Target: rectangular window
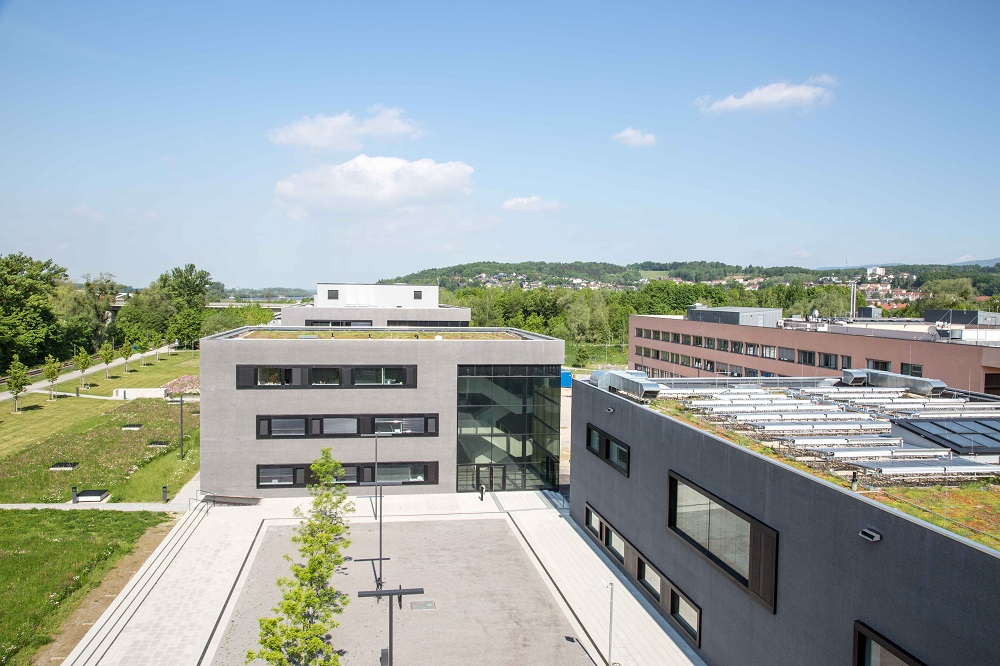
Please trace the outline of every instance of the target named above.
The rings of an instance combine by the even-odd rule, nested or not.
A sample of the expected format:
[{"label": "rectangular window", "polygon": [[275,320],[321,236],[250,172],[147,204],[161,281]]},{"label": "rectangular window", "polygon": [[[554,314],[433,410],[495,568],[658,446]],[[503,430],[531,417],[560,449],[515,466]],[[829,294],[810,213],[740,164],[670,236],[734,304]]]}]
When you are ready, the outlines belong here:
[{"label": "rectangular window", "polygon": [[715,338],[707,337],[705,339],[705,348],[710,349],[715,349]]},{"label": "rectangular window", "polygon": [[765,346],[767,345],[761,347],[762,358],[773,359],[777,358],[777,348],[774,346]]},{"label": "rectangular window", "polygon": [[619,561],[624,562],[625,543],[624,542],[620,535],[605,526],[605,545]]},{"label": "rectangular window", "polygon": [[814,366],[816,365],[816,355],[814,351],[809,351],[799,350],[797,360],[798,364]]},{"label": "rectangular window", "polygon": [[291,368],[266,367],[258,367],[256,370],[256,385],[261,386],[278,386],[291,384],[292,378],[292,372]]},{"label": "rectangular window", "polygon": [[638,337],[642,337],[642,329],[640,328],[636,328],[635,331],[635,336]]},{"label": "rectangular window", "polygon": [[891,372],[891,362],[882,360],[871,359],[867,359],[867,368],[870,369],[881,371]]},{"label": "rectangular window", "polygon": [[739,366],[731,365],[729,367],[729,372],[730,376],[737,377],[743,377],[743,368]]},{"label": "rectangular window", "polygon": [[675,588],[671,587],[670,592],[669,611],[671,616],[684,631],[688,633],[697,646],[699,642],[700,626],[700,609],[691,602],[688,598]]},{"label": "rectangular window", "polygon": [[683,366],[687,366],[690,367],[691,363],[691,357],[686,355],[682,355],[680,364]]},{"label": "rectangular window", "polygon": [[759,371],[755,369],[749,368],[745,368],[744,373],[745,377],[758,377],[759,375]]},{"label": "rectangular window", "polygon": [[594,511],[587,506],[585,509],[585,523],[587,528],[594,534],[599,537],[600,533],[599,519]]},{"label": "rectangular window", "polygon": [[670,361],[675,364],[679,364],[680,362],[680,355],[673,352],[670,356]]},{"label": "rectangular window", "polygon": [[747,589],[756,600],[773,612],[775,608],[777,553],[777,532],[670,470],[669,486],[668,527],[687,543],[696,549],[712,563]]},{"label": "rectangular window", "polygon": [[353,385],[358,386],[407,386],[407,367],[361,367],[353,369]]},{"label": "rectangular window", "polygon": [[292,486],[294,483],[294,469],[291,467],[263,467],[258,467],[258,486]]},{"label": "rectangular window", "polygon": [[645,348],[644,346],[643,351],[643,356],[646,357],[650,357],[651,353],[651,352],[650,348]]},{"label": "rectangular window", "polygon": [[677,333],[672,333],[671,336],[671,342],[677,344],[681,343],[681,334]]},{"label": "rectangular window", "polygon": [[819,353],[819,367],[821,367],[836,370],[837,368],[838,354]]},{"label": "rectangular window", "polygon": [[717,339],[717,350],[722,351],[729,352],[729,341],[724,339]]},{"label": "rectangular window", "polygon": [[691,345],[691,335],[687,334],[683,334],[682,337],[681,343],[685,345]]},{"label": "rectangular window", "polygon": [[587,434],[587,449],[595,453],[599,454],[600,450],[600,445],[601,435],[600,431],[593,428],[588,427]]},{"label": "rectangular window", "polygon": [[359,433],[358,418],[336,417],[327,417],[322,419],[322,434],[327,436],[336,435],[356,435]]},{"label": "rectangular window", "polygon": [[652,330],[652,339],[655,340],[660,340],[660,331],[656,330]]},{"label": "rectangular window", "polygon": [[778,347],[778,360],[788,362],[795,362],[795,350],[790,348],[786,348]]},{"label": "rectangular window", "polygon": [[327,292],[327,296],[328,300],[339,300],[339,290],[328,290]]},{"label": "rectangular window", "polygon": [[841,369],[852,369],[852,356],[845,356],[841,355]]},{"label": "rectangular window", "polygon": [[728,374],[729,370],[728,364],[719,362],[715,364],[716,370],[717,373],[721,373]]},{"label": "rectangular window", "polygon": [[701,336],[693,336],[692,338],[692,342],[693,346],[700,347],[704,346],[703,345],[703,337]]},{"label": "rectangular window", "polygon": [[387,464],[380,463],[377,470],[378,476],[378,481],[389,482],[418,483],[423,483],[426,479],[426,464],[389,463]]},{"label": "rectangular window", "polygon": [[706,359],[704,363],[704,369],[708,372],[716,372],[716,366],[714,361]]},{"label": "rectangular window", "polygon": [[744,343],[740,341],[731,341],[731,349],[732,353],[742,354],[744,349]]},{"label": "rectangular window", "polygon": [[355,485],[358,481],[358,467],[353,465],[346,465],[342,467],[342,472],[340,476],[336,478],[336,482],[345,485]]},{"label": "rectangular window", "polygon": [[745,349],[744,354],[752,356],[760,356],[760,346],[754,343],[748,343],[745,345]]},{"label": "rectangular window", "polygon": [[923,662],[864,623],[859,621],[855,621],[854,632],[854,657],[852,663],[856,666],[926,666]]},{"label": "rectangular window", "polygon": [[398,418],[390,417],[375,417],[374,422],[374,429],[375,433],[384,434],[424,434],[426,430],[425,416],[417,416],[415,417],[402,417]]},{"label": "rectangular window", "polygon": [[638,560],[637,577],[640,582],[658,601],[661,595],[661,578],[653,568],[641,558]]},{"label": "rectangular window", "polygon": [[416,300],[422,300],[422,291],[418,290],[414,290],[416,291],[413,291],[413,299]]},{"label": "rectangular window", "polygon": [[923,377],[923,372],[922,365],[913,364],[907,363],[901,363],[901,374],[916,377]]},{"label": "rectangular window", "polygon": [[609,438],[608,443],[608,453],[607,460],[616,467],[627,473],[629,469],[629,451],[628,447],[615,440]]},{"label": "rectangular window", "polygon": [[643,329],[643,338],[649,339],[652,337],[652,333],[650,329]]},{"label": "rectangular window", "polygon": [[310,385],[340,385],[340,368],[332,367],[315,367],[310,369]]},{"label": "rectangular window", "polygon": [[638,356],[642,356],[642,351],[643,347],[636,345],[635,348],[635,354]]},{"label": "rectangular window", "polygon": [[271,418],[270,435],[276,437],[281,436],[305,436],[306,432],[306,418]]},{"label": "rectangular window", "polygon": [[692,361],[692,367],[696,368],[697,369],[701,369],[703,366],[703,360],[699,358],[693,358]]}]

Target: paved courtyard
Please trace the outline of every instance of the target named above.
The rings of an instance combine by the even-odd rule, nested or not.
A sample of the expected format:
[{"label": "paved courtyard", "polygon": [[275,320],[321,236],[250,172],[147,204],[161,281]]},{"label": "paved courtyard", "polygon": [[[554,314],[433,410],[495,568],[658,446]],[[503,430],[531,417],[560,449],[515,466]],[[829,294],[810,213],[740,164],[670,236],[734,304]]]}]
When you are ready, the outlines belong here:
[{"label": "paved courtyard", "polygon": [[[536,663],[541,664],[608,664],[609,582],[614,581],[614,630],[611,662],[626,665],[700,664],[704,663],[568,517],[562,497],[550,492],[489,493],[482,502],[477,494],[406,495],[385,497],[384,555],[391,558],[383,570],[388,586],[425,587],[425,596],[404,601],[404,609],[395,613],[396,664]],[[270,499],[249,507],[194,505],[63,664],[168,666],[241,663],[257,632],[256,618],[267,612],[277,598],[273,581],[288,571],[281,555],[289,550],[294,507],[305,503],[300,499]],[[380,649],[387,646],[387,606],[354,596],[333,639],[345,651],[345,664],[377,664]],[[377,526],[369,500],[360,497],[351,523],[354,543],[348,553],[352,558],[377,556]],[[348,562],[342,588],[352,593],[374,587],[370,563]],[[433,610],[412,610],[410,601],[434,601]]]}]

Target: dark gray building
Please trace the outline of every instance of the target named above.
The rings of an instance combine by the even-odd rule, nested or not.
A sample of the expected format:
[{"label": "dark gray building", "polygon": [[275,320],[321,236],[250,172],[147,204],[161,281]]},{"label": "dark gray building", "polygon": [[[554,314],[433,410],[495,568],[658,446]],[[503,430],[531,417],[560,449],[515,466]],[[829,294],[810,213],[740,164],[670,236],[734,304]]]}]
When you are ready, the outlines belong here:
[{"label": "dark gray building", "polygon": [[989,664],[999,663],[997,631],[1000,623],[1000,553],[732,442],[596,386],[577,381],[573,384],[571,517],[617,563],[708,663],[718,665]]},{"label": "dark gray building", "polygon": [[401,488],[387,488],[386,492],[473,492],[483,485],[491,491],[554,488],[558,485],[560,368],[564,353],[564,341],[512,329],[412,330],[406,331],[266,328],[256,327],[227,332],[201,340],[201,485],[204,492],[244,496],[304,495],[310,478],[309,464],[328,446],[345,467],[345,484],[352,486],[375,480],[375,434],[379,434],[378,479],[401,482]]},{"label": "dark gray building", "polygon": [[761,308],[726,306],[720,307],[707,307],[701,304],[696,304],[687,308],[687,320],[692,321],[772,328],[776,327],[782,319],[782,308]]}]

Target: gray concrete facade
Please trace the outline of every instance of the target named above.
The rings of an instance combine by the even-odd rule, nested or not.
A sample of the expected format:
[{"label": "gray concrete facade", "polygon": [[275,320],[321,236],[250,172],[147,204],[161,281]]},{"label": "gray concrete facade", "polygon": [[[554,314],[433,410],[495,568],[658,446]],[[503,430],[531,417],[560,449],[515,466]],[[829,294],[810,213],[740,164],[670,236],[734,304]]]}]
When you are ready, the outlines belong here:
[{"label": "gray concrete facade", "polygon": [[[1000,554],[875,502],[596,387],[578,381],[573,383],[571,517],[584,527],[588,505],[629,543],[622,568],[634,578],[639,553],[701,610],[699,654],[709,665],[852,664],[856,620],[864,623],[926,664],[982,664],[998,662],[996,629],[1000,624]],[[745,588],[668,527],[668,473],[677,473],[777,532],[776,598],[773,612],[754,599]],[[630,447],[627,477],[585,447],[589,423]],[[858,536],[862,529],[876,530],[883,538],[875,543]],[[669,607],[660,610],[669,619]]]},{"label": "gray concrete facade", "polygon": [[[257,488],[257,465],[308,465],[325,448],[331,448],[334,457],[344,463],[371,463],[374,459],[374,440],[368,437],[258,438],[258,416],[363,415],[388,416],[419,414],[437,414],[437,435],[379,437],[379,463],[438,462],[438,483],[385,488],[385,494],[404,492],[442,493],[456,491],[457,437],[457,374],[459,365],[486,364],[562,364],[565,343],[554,338],[517,331],[517,339],[434,339],[433,334],[421,335],[420,339],[275,339],[238,337],[233,331],[201,340],[201,469],[202,491],[239,496],[305,496],[305,488]],[[336,387],[292,386],[237,389],[237,366],[338,366],[415,366],[415,386],[353,386],[348,382]],[[351,487],[351,492],[371,493],[371,488]]]}]

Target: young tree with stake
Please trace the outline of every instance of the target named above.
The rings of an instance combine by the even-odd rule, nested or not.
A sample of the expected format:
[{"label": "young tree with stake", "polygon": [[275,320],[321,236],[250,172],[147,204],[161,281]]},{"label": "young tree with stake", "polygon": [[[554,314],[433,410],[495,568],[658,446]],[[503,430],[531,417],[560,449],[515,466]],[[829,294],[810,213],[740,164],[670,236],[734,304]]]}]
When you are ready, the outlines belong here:
[{"label": "young tree with stake", "polygon": [[115,352],[113,347],[110,342],[105,341],[101,348],[99,349],[98,354],[101,360],[105,365],[106,375],[106,379],[110,379],[109,368],[110,362],[115,358]]},{"label": "young tree with stake", "polygon": [[43,376],[49,383],[50,396],[49,401],[54,400],[54,385],[60,376],[61,363],[50,354],[46,356],[43,371]]},{"label": "young tree with stake", "polygon": [[85,348],[80,348],[73,360],[76,369],[81,372],[81,387],[86,389],[85,376],[85,372],[91,365],[91,357]]},{"label": "young tree with stake", "polygon": [[28,368],[20,360],[18,354],[13,354],[11,363],[8,370],[8,374],[7,389],[13,397],[14,409],[13,413],[17,414],[21,413],[18,407],[18,396],[25,391],[29,383],[28,376]]}]

